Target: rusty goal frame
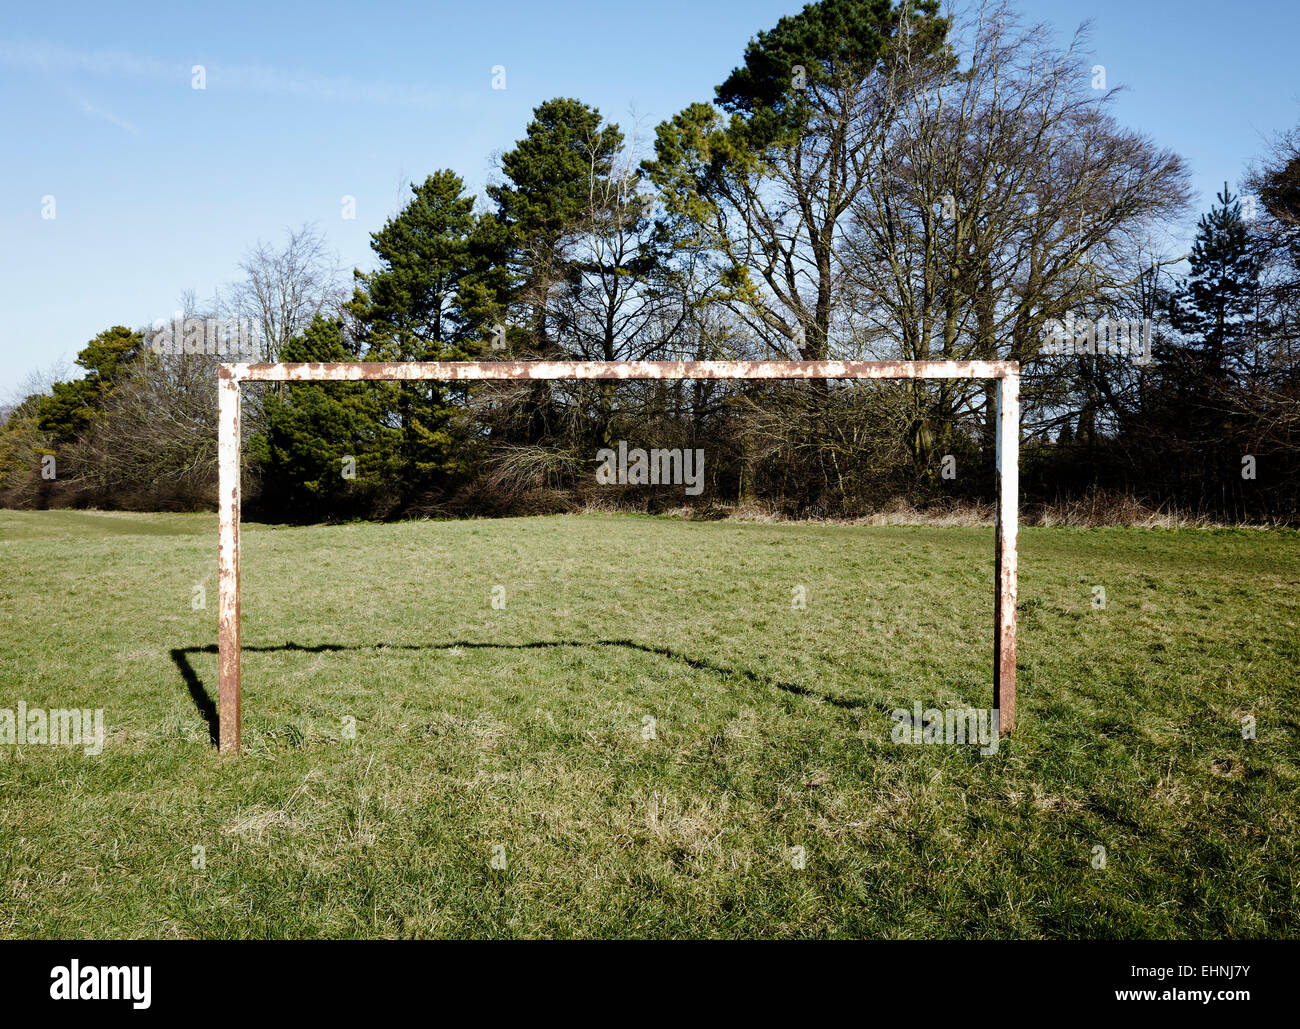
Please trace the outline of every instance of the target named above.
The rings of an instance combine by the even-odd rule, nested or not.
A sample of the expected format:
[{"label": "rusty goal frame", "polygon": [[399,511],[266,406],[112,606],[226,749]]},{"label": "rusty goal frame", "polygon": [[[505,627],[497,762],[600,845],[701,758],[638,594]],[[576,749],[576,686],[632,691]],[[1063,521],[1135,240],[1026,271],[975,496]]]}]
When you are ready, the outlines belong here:
[{"label": "rusty goal frame", "polygon": [[219,435],[219,750],[238,754],[241,740],[241,644],[239,539],[240,517],[241,383],[254,382],[561,380],[732,379],[808,380],[817,379],[977,379],[997,382],[994,649],[994,706],[999,712],[999,732],[1009,731],[1015,722],[1019,408],[1019,363],[1012,361],[850,361],[519,362],[224,363],[218,366]]}]

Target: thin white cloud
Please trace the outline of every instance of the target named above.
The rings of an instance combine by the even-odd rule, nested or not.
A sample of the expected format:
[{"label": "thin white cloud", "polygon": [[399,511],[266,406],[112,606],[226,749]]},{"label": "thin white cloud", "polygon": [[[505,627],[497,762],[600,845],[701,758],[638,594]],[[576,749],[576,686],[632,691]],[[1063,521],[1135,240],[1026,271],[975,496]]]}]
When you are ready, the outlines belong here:
[{"label": "thin white cloud", "polygon": [[198,54],[188,61],[167,61],[116,51],[91,51],[68,48],[42,42],[0,40],[0,65],[55,74],[79,72],[122,78],[168,80],[189,89],[194,64],[204,66],[207,91],[229,88],[242,91],[332,102],[356,102],[365,104],[427,108],[445,105],[457,99],[447,93],[410,85],[313,74],[255,65],[224,65]]},{"label": "thin white cloud", "polygon": [[138,135],[139,131],[132,123],[118,117],[110,112],[97,107],[82,97],[73,96],[84,113],[93,118],[100,119],[133,135]]},{"label": "thin white cloud", "polygon": [[348,77],[330,77],[304,73],[293,73],[267,67],[214,65],[208,68],[208,88],[220,88],[225,85],[253,92],[297,97],[331,102],[345,101],[388,106],[433,107],[446,102],[447,94],[422,88],[382,82],[367,82]]},{"label": "thin white cloud", "polygon": [[164,78],[176,75],[181,67],[179,63],[173,66],[151,58],[142,58],[116,51],[80,51],[40,42],[0,40],[0,64],[54,73],[80,71],[112,76],[142,78]]}]

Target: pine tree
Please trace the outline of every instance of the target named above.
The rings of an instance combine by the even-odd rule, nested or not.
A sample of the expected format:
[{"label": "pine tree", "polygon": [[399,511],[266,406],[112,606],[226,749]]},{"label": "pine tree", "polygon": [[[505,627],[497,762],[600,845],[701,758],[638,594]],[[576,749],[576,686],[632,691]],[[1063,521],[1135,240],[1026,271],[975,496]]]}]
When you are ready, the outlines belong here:
[{"label": "pine tree", "polygon": [[1259,328],[1255,317],[1259,298],[1259,262],[1251,247],[1248,228],[1241,215],[1240,202],[1225,186],[1214,207],[1199,219],[1197,236],[1190,257],[1191,272],[1173,295],[1169,313],[1172,326],[1184,337],[1193,375],[1218,384],[1240,369],[1256,340]]},{"label": "pine tree", "polygon": [[[393,487],[397,477],[392,457],[397,450],[394,430],[385,427],[377,390],[369,383],[309,383],[288,383],[277,393],[267,393],[264,402],[264,430],[251,438],[249,450],[262,466],[263,482],[259,503],[262,513],[292,520],[369,514],[394,502]],[[285,343],[280,356],[285,362],[329,362],[355,359],[342,334],[342,322],[317,315],[305,332]]]},{"label": "pine tree", "polygon": [[115,326],[98,334],[79,353],[75,362],[88,372],[82,379],[53,383],[51,395],[41,400],[37,418],[38,429],[48,433],[56,443],[69,442],[85,431],[101,407],[104,396],[124,370],[139,356],[144,342],[143,335],[122,326]]},{"label": "pine tree", "polygon": [[1261,327],[1257,315],[1260,268],[1239,203],[1226,184],[1214,207],[1200,218],[1190,261],[1190,274],[1181,280],[1167,298],[1169,320],[1178,337],[1156,346],[1151,389],[1145,398],[1139,433],[1159,457],[1150,473],[1164,480],[1166,489],[1176,489],[1185,501],[1201,509],[1232,510],[1238,502],[1242,483],[1239,473],[1250,410],[1248,383]]},{"label": "pine tree", "polygon": [[[607,188],[624,137],[617,125],[604,125],[600,111],[572,98],[553,98],[536,107],[523,139],[502,157],[501,166],[507,181],[488,187],[487,193],[497,205],[496,217],[504,237],[510,278],[508,340],[515,355],[553,359],[574,356],[566,346],[573,329],[553,306],[559,288],[575,287],[583,270],[573,254],[575,239],[602,213],[593,209],[612,191]],[[552,383],[533,383],[522,398],[512,405],[513,426],[505,431],[528,443],[538,443],[558,429],[562,419]]]},{"label": "pine tree", "polygon": [[[475,198],[464,191],[463,181],[453,172],[443,169],[412,188],[413,200],[371,237],[381,267],[372,274],[359,276],[359,288],[349,307],[361,326],[368,360],[461,361],[484,351],[505,282],[498,228],[494,220],[474,214]],[[390,459],[397,469],[399,489],[408,502],[445,490],[454,476],[466,467],[452,427],[457,404],[468,392],[463,386],[434,382],[411,382],[378,387],[374,393],[385,400],[400,428],[398,450]]]},{"label": "pine tree", "polygon": [[614,158],[624,140],[617,125],[604,125],[598,110],[571,98],[556,98],[538,106],[522,140],[502,158],[502,168],[509,182],[488,187],[488,195],[497,203],[497,218],[507,231],[513,284],[512,294],[520,313],[518,318],[527,328],[523,344],[537,356],[558,356],[558,334],[548,320],[548,303],[551,291],[572,273],[565,247],[566,238],[579,229],[590,213],[594,184],[611,176]]},{"label": "pine tree", "polygon": [[474,213],[475,198],[465,193],[462,179],[445,169],[427,177],[423,183],[412,187],[413,198],[400,214],[372,235],[371,247],[381,261],[379,270],[365,278],[366,296],[359,310],[371,334],[371,349],[386,358],[406,360],[462,360],[480,348],[485,327],[481,322],[482,292],[497,286],[498,257],[491,227]]}]

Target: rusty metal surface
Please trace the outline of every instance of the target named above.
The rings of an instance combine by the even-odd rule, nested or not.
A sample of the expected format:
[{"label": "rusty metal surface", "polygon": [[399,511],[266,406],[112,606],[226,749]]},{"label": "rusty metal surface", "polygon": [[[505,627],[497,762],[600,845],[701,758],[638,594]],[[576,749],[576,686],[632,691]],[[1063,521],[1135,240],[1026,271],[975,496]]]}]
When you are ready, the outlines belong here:
[{"label": "rusty metal surface", "polygon": [[994,705],[999,711],[999,733],[1013,729],[1016,715],[1016,642],[1019,409],[1019,365],[1015,362],[777,362],[368,362],[338,363],[222,364],[218,367],[219,427],[219,747],[222,752],[238,754],[241,735],[241,648],[239,534],[240,512],[240,383],[247,381],[469,380],[556,379],[787,379],[962,378],[997,380],[996,444],[997,494],[995,542],[995,604]]},{"label": "rusty metal surface", "polygon": [[240,505],[240,419],[241,391],[238,381],[232,376],[219,373],[218,383],[219,407],[219,685],[219,751],[238,754],[240,747],[241,715],[241,650],[239,542]]},{"label": "rusty metal surface", "polygon": [[1019,372],[1017,362],[891,361],[887,362],[791,361],[568,362],[520,361],[512,362],[377,362],[242,364],[222,365],[238,381],[293,381],[438,380],[451,381],[601,379],[628,380],[657,379],[859,379],[893,378],[1000,379]]},{"label": "rusty metal surface", "polygon": [[996,438],[997,494],[995,544],[995,591],[994,706],[999,712],[999,732],[1008,732],[1014,727],[1016,715],[1016,670],[1018,563],[1017,539],[1018,517],[1019,383],[1019,375],[1013,375],[1000,380],[997,385]]}]

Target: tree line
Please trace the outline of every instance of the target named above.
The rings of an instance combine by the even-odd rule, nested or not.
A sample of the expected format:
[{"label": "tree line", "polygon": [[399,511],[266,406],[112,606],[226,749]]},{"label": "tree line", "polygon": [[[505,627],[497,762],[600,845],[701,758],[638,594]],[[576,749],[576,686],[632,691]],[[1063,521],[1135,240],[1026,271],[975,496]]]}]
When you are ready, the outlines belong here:
[{"label": "tree line", "polygon": [[[247,255],[240,280],[203,307],[187,296],[183,316],[253,326],[256,359],[290,361],[861,359],[1016,360],[1023,366],[1023,496],[1030,505],[1109,495],[1219,518],[1296,520],[1300,478],[1300,388],[1295,341],[1300,280],[1300,132],[1283,133],[1235,197],[1227,186],[1200,220],[1189,255],[1169,242],[1189,209],[1188,171],[1180,157],[1116,122],[1080,35],[1059,49],[1042,26],[1025,26],[1008,5],[942,17],[936,0],[820,0],[756,36],[709,102],[694,103],[656,127],[649,151],[580,99],[544,101],[480,199],[448,168],[412,185],[408,203],[370,237],[376,265],[344,286],[319,233],[309,225]],[[757,503],[786,515],[859,515],[895,503],[948,506],[988,500],[993,486],[992,385],[974,381],[803,382],[271,383],[244,390],[249,513],[274,520],[553,511],[594,503],[715,509]],[[0,436],[0,500],[20,507],[62,504],[185,509],[211,507],[215,499],[215,361],[199,344],[159,348],[159,329],[112,326],[77,357],[85,375],[37,390],[10,409]],[[618,444],[703,451],[703,492],[597,482],[597,454]]]}]

